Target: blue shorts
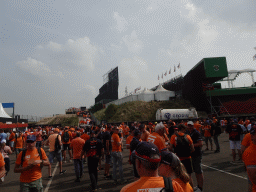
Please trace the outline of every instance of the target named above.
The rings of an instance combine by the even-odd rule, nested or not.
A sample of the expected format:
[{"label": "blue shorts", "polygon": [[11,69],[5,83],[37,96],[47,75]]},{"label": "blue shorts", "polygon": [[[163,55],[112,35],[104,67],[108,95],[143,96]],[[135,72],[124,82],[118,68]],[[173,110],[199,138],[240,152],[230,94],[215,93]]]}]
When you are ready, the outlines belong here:
[{"label": "blue shorts", "polygon": [[62,153],[61,152],[57,152],[53,151],[49,153],[49,162],[52,164],[55,157],[56,157],[56,158],[58,162],[62,161]]}]

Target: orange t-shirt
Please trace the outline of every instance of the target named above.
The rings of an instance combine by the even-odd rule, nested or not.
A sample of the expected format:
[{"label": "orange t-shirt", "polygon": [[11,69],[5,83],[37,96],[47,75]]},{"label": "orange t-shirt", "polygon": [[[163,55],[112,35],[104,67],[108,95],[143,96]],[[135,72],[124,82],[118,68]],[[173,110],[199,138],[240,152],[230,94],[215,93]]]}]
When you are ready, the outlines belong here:
[{"label": "orange t-shirt", "polygon": [[211,137],[211,132],[210,134],[211,126],[210,125],[207,125],[203,126],[202,130],[204,130],[204,137]]},{"label": "orange t-shirt", "polygon": [[112,148],[112,152],[121,152],[121,145],[118,146],[117,143],[121,141],[119,136],[117,135],[119,134],[113,133],[111,138]]},{"label": "orange t-shirt", "polygon": [[167,148],[165,144],[164,138],[157,133],[155,132],[151,134],[148,136],[148,137],[147,141],[153,143],[158,147],[159,151],[165,150]]},{"label": "orange t-shirt", "polygon": [[194,124],[194,127],[199,133],[200,131],[201,126],[198,122]]},{"label": "orange t-shirt", "polygon": [[126,147],[128,144],[129,146],[134,136],[130,135],[129,135],[126,140]]},{"label": "orange t-shirt", "polygon": [[[26,171],[23,171],[20,176],[20,182],[29,183],[39,179],[42,177],[42,173],[41,171],[40,164],[37,164],[32,168]],[[40,157],[37,148],[34,148],[34,149],[30,151],[28,150],[26,151],[26,155],[25,155],[23,163],[23,167],[27,167],[28,166],[28,162],[30,159],[39,160],[40,160]],[[21,160],[22,154],[24,152],[20,152],[18,156],[16,162],[17,165],[19,165],[21,164]],[[45,151],[41,148],[42,155],[42,159],[44,160],[48,159],[47,158]]]},{"label": "orange t-shirt", "polygon": [[15,139],[15,144],[16,142],[15,147],[16,148],[23,148],[24,140],[26,140],[22,137],[17,137],[19,138]]},{"label": "orange t-shirt", "polygon": [[194,192],[194,191],[189,183],[190,182],[185,183],[179,178],[173,179],[175,181],[181,186],[184,191],[185,192]]},{"label": "orange t-shirt", "polygon": [[[176,147],[176,145],[177,137],[174,133],[171,137],[170,143],[175,147]],[[193,141],[189,135],[186,135],[187,138],[190,144],[190,147],[193,143]],[[180,160],[190,159],[192,157],[190,156],[188,157],[179,157]],[[184,135],[184,133],[178,132],[179,135],[182,136]]]},{"label": "orange t-shirt", "polygon": [[[256,145],[252,143],[245,151],[243,154],[242,160],[243,158],[244,163],[246,166],[247,167],[251,166],[255,167],[256,165]],[[256,185],[254,184],[253,183],[252,191],[255,192],[256,192]]]},{"label": "orange t-shirt", "polygon": [[70,144],[71,142],[72,135],[70,131],[68,131],[69,136],[69,141],[68,142],[64,142],[63,139],[64,133],[67,132],[66,130],[65,132],[63,132],[61,137],[62,139],[63,144]]},{"label": "orange t-shirt", "polygon": [[55,145],[56,137],[58,136],[59,141],[61,142],[61,136],[55,133],[51,135],[50,135],[48,139],[49,141],[49,151],[51,152],[55,150]]},{"label": "orange t-shirt", "polygon": [[0,167],[2,167],[6,164],[5,163],[2,153],[0,153]]},{"label": "orange t-shirt", "polygon": [[[129,184],[123,187],[120,192],[143,192],[160,191],[165,186],[164,183],[163,177],[141,177],[139,180]],[[182,188],[177,182],[173,180],[172,182],[173,186],[174,192],[184,192]]]},{"label": "orange t-shirt", "polygon": [[85,143],[85,142],[82,138],[78,137],[74,139],[73,139],[70,145],[70,148],[73,149],[73,159],[80,159],[80,157],[83,147]]},{"label": "orange t-shirt", "polygon": [[15,137],[15,133],[13,132],[10,134],[9,141],[14,141]]},{"label": "orange t-shirt", "polygon": [[129,135],[129,130],[130,130],[128,126],[126,126],[123,131],[124,131],[124,135]]},{"label": "orange t-shirt", "polygon": [[90,137],[87,133],[83,133],[85,134],[81,135],[81,137],[85,142],[90,139]]},{"label": "orange t-shirt", "polygon": [[251,134],[249,133],[247,133],[244,137],[241,144],[246,147],[249,147],[251,144],[252,143],[251,138]]}]

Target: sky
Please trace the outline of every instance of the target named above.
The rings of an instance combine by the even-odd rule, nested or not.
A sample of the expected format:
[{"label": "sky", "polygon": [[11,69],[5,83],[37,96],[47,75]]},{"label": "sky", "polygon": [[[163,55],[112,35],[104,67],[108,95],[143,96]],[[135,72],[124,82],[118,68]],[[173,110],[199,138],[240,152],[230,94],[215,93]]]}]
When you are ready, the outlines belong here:
[{"label": "sky", "polygon": [[[138,87],[149,89],[179,74],[184,75],[203,58],[210,57],[226,57],[228,70],[256,69],[253,57],[256,53],[255,47],[256,37],[256,19],[255,15],[256,3],[250,0],[228,0],[224,1],[200,0],[181,0],[177,1],[155,0],[131,0],[127,1],[115,0],[47,0],[43,1],[37,0],[0,0],[0,91],[0,103],[15,102],[15,114],[26,115],[45,116],[55,114],[64,114],[66,108],[84,106],[89,107],[94,105],[95,98],[99,93],[99,89],[103,84],[103,75],[118,65],[119,73],[119,99],[125,95],[125,86],[130,93]],[[250,86],[252,82],[249,74],[241,74],[234,83],[235,86]],[[173,69],[180,63],[181,68],[174,73]],[[162,79],[161,75],[167,71],[168,74]],[[228,86],[224,83],[223,88]],[[171,68],[171,74],[168,73]]]}]

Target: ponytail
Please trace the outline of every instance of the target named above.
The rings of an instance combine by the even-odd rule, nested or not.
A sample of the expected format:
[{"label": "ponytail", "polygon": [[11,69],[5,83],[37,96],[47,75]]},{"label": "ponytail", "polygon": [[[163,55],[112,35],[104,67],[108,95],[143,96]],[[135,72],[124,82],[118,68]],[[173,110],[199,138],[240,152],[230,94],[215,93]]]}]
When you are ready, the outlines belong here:
[{"label": "ponytail", "polygon": [[174,167],[171,168],[174,170],[174,171],[177,177],[181,179],[184,183],[186,183],[190,181],[190,178],[186,170],[186,169],[182,163],[180,162],[178,166]]}]

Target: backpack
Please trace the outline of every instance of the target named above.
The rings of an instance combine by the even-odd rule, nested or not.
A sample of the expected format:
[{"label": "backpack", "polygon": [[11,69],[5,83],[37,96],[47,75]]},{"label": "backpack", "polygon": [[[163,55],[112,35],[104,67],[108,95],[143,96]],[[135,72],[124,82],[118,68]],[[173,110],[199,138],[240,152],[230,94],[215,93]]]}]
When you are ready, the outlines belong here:
[{"label": "backpack", "polygon": [[187,134],[185,134],[182,136],[181,136],[177,133],[174,134],[177,136],[176,146],[174,147],[174,151],[177,155],[179,157],[189,157],[191,154],[191,148],[189,144],[190,144],[187,138]]},{"label": "backpack", "polygon": [[[23,165],[24,160],[26,153],[27,149],[25,149],[22,151],[21,162],[21,168]],[[42,159],[42,155],[41,148],[37,148],[40,158],[41,161]],[[41,163],[40,167],[42,168],[43,165]]]},{"label": "backpack", "polygon": [[63,141],[65,142],[69,142],[69,134],[66,130],[66,132],[64,132],[63,137]]},{"label": "backpack", "polygon": [[89,146],[89,151],[87,153],[87,157],[95,157],[97,154],[97,143],[98,145],[97,139],[93,138],[94,139],[90,139],[89,142],[90,148]]},{"label": "backpack", "polygon": [[168,177],[163,177],[165,185],[165,187],[159,192],[174,192],[174,191],[171,178],[170,177],[166,178]]},{"label": "backpack", "polygon": [[59,136],[58,134],[55,141],[55,150],[53,151],[58,152],[61,150],[61,146],[58,138]]}]

